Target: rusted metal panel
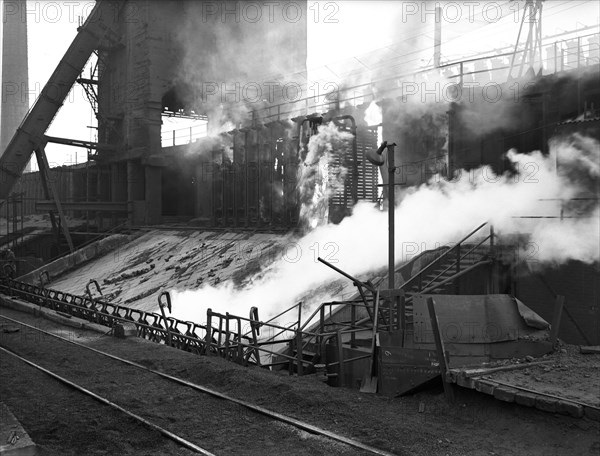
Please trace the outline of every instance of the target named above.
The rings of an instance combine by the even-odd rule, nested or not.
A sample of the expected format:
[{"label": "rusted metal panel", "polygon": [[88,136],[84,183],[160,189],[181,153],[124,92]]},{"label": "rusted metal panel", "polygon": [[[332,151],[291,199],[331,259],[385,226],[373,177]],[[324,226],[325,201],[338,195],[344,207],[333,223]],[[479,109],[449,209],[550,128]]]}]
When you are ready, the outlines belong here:
[{"label": "rusted metal panel", "polygon": [[489,355],[487,345],[483,344],[460,344],[446,343],[445,346],[447,351],[453,355],[451,356],[476,357],[486,357]]},{"label": "rusted metal panel", "polygon": [[[553,351],[551,344],[544,341],[548,336],[548,329],[540,329],[540,323],[546,323],[539,316],[508,295],[435,295],[435,308],[438,315],[440,331],[445,346],[445,350],[449,355],[449,366],[454,367],[471,366],[500,359],[520,358],[528,355],[539,356]],[[416,295],[414,299],[414,332],[412,336],[412,346],[419,349],[434,350],[435,345],[425,301],[426,295]],[[527,319],[523,316],[523,308],[529,311]]]},{"label": "rusted metal panel", "polygon": [[[525,321],[519,313],[515,299],[508,295],[435,295],[436,310],[440,324],[440,331],[444,342],[459,344],[493,343],[514,340],[535,335],[543,335],[546,331],[528,326]],[[427,295],[414,295],[414,344],[430,344],[434,341],[425,300]]]},{"label": "rusted metal panel", "polygon": [[402,348],[398,346],[387,346],[381,345],[379,355],[379,383],[378,390],[381,394],[392,397],[400,395],[405,393],[434,378],[440,374],[439,368],[439,364],[435,350],[423,350]]}]

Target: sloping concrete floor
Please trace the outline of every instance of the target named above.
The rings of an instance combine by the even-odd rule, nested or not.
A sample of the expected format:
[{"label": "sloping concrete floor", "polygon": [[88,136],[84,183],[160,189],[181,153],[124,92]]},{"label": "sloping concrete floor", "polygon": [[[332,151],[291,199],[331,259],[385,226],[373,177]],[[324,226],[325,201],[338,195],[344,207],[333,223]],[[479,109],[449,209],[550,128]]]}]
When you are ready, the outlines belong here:
[{"label": "sloping concrete floor", "polygon": [[[292,235],[241,232],[231,233],[188,230],[154,230],[144,234],[122,248],[95,259],[53,280],[48,287],[73,294],[84,295],[90,278],[97,280],[101,287],[104,299],[110,302],[148,311],[158,311],[157,297],[161,291],[192,291],[202,288],[217,289],[226,285],[240,287],[257,276],[269,265],[286,255],[286,250],[294,241]],[[353,296],[356,290],[351,281],[340,276],[339,280],[329,281],[316,288],[311,288],[291,302],[282,302],[278,309],[270,309],[272,315],[289,307],[299,301],[309,301],[311,305],[306,307],[308,312],[320,302],[335,299],[339,300]],[[226,302],[203,303],[202,308],[210,307],[215,311],[226,312],[246,316],[248,310],[233,308]],[[184,315],[174,306],[174,317],[192,320],[188,312]],[[260,302],[247,303],[258,306],[261,320],[267,320],[270,312],[261,312]],[[205,312],[196,312],[193,320],[200,323],[205,320]],[[98,297],[94,286],[90,286],[94,296]],[[315,268],[326,267],[316,263]],[[302,281],[301,270],[297,279]]]}]

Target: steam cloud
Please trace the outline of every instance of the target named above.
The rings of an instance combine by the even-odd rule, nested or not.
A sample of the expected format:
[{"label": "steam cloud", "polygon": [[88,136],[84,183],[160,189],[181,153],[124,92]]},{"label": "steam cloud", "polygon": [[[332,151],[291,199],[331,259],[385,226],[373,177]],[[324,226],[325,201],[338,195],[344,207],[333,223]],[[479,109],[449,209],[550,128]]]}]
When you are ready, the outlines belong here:
[{"label": "steam cloud", "polygon": [[[219,2],[186,2],[186,23],[178,24],[176,38],[180,45],[182,55],[181,64],[178,70],[178,83],[190,89],[187,102],[209,117],[209,135],[215,135],[235,129],[248,119],[251,110],[257,110],[282,97],[282,87],[289,83],[296,87],[306,82],[305,68],[306,52],[302,37],[306,32],[304,22],[285,20],[286,5],[273,4],[275,11],[270,12],[266,5],[233,0]],[[246,15],[262,12],[264,5],[265,11],[254,20],[245,19]],[[273,52],[273,49],[285,49],[285,52]],[[293,46],[294,39],[298,40],[298,46]],[[290,5],[300,8],[302,3]],[[306,16],[306,11],[299,11],[301,15]]]},{"label": "steam cloud", "polygon": [[[550,155],[544,157],[539,151],[523,155],[510,150],[507,155],[516,172],[496,176],[488,166],[462,173],[453,181],[434,178],[427,184],[404,192],[396,209],[396,258],[402,262],[423,251],[456,241],[474,227],[485,221],[490,221],[500,236],[515,233],[528,234],[531,245],[535,245],[535,254],[526,259],[540,264],[561,263],[572,259],[590,263],[598,262],[600,255],[598,233],[600,229],[598,200],[588,206],[574,219],[518,218],[533,215],[558,216],[561,202],[588,193],[598,187],[598,162],[600,158],[600,145],[596,140],[575,134],[569,137],[550,141]],[[263,321],[312,293],[318,286],[340,278],[337,273],[315,261],[311,247],[334,243],[335,253],[329,258],[336,266],[354,275],[364,274],[385,266],[387,258],[387,215],[365,202],[354,207],[353,215],[344,219],[339,225],[322,225],[297,240],[294,249],[301,254],[296,261],[281,259],[266,266],[264,270],[238,290],[229,282],[216,287],[207,286],[195,291],[174,292],[174,316],[187,320],[204,321],[208,306],[214,310],[245,315],[251,306],[259,306]],[[318,303],[305,301],[306,308]]]},{"label": "steam cloud", "polygon": [[329,200],[336,192],[343,191],[345,179],[348,171],[344,165],[335,163],[336,157],[345,156],[353,135],[347,132],[339,131],[334,123],[324,126],[319,126],[319,134],[311,136],[308,145],[308,150],[300,176],[298,184],[301,202],[300,217],[310,228],[314,228],[318,225],[327,222]]}]

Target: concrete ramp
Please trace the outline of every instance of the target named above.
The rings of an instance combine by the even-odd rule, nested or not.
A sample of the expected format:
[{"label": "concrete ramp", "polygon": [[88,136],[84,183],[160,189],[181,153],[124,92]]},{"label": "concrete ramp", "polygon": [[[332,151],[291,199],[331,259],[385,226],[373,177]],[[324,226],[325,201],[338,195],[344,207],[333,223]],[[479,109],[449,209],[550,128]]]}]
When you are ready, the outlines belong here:
[{"label": "concrete ramp", "polygon": [[[157,298],[160,290],[180,292],[198,290],[203,288],[217,291],[221,288],[241,287],[251,278],[255,277],[269,265],[281,259],[296,239],[291,235],[267,233],[239,232],[234,233],[178,229],[150,231],[106,254],[87,262],[59,277],[54,277],[47,287],[76,295],[86,295],[86,286],[91,278],[100,284],[104,301],[152,312],[158,312]],[[316,289],[307,289],[308,296],[298,298],[308,304],[306,312],[310,311],[308,301],[315,302],[349,295],[355,291],[352,283],[342,278],[336,281],[328,281]],[[222,302],[224,294],[210,294],[211,302],[202,303],[214,310],[246,315],[247,311],[233,308],[226,302]],[[206,318],[206,313],[198,310],[193,318],[175,313],[174,317],[201,322]],[[282,301],[280,311],[297,303]],[[261,318],[267,318],[266,310],[258,304]],[[94,297],[100,297],[93,287]],[[302,280],[299,272],[298,280]]]},{"label": "concrete ramp", "polygon": [[278,251],[284,247],[288,238],[284,235],[249,233],[230,233],[190,230],[152,230],[109,253],[86,263],[51,282],[51,288],[79,295],[85,294],[85,287],[90,279],[98,280],[105,300],[117,304],[122,304],[148,311],[154,311],[157,307],[157,295],[160,288],[186,290],[198,288],[205,284],[215,286],[227,280],[240,281],[254,272],[258,272],[263,263],[276,256]]}]

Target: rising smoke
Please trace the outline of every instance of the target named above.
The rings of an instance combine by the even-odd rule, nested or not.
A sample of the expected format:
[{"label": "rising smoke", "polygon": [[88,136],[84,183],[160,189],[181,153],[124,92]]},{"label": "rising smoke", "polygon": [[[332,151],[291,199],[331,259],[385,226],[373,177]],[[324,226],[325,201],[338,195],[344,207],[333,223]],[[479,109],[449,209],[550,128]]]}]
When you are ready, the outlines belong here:
[{"label": "rising smoke", "polygon": [[301,169],[298,185],[301,205],[300,212],[300,218],[309,229],[327,222],[329,201],[337,192],[343,192],[348,169],[341,162],[337,164],[336,159],[346,156],[351,144],[352,134],[341,131],[332,123],[325,126],[319,126],[318,134],[311,136],[307,146],[306,158]]},{"label": "rising smoke", "polygon": [[[523,155],[511,150],[506,154],[516,171],[511,174],[497,175],[488,167],[462,172],[452,182],[435,177],[428,183],[405,192],[396,208],[396,256],[398,264],[425,250],[452,243],[483,222],[490,221],[500,236],[518,233],[527,235],[535,249],[527,251],[525,260],[540,265],[577,260],[589,263],[598,263],[600,255],[598,233],[600,229],[598,200],[583,213],[573,219],[520,218],[539,213],[541,205],[548,212],[542,216],[559,216],[560,202],[588,193],[590,181],[597,188],[600,145],[595,139],[575,135],[551,141],[550,153],[547,157],[538,152]],[[366,203],[358,203],[351,215],[337,225],[330,224],[319,226],[295,242],[295,261],[281,259],[266,265],[262,273],[251,279],[242,287],[236,289],[230,282],[216,287],[206,286],[198,290],[174,293],[174,315],[187,320],[202,321],[208,306],[219,311],[246,314],[251,306],[259,306],[263,320],[304,298],[307,309],[318,304],[309,298],[318,287],[340,278],[337,273],[315,261],[311,248],[332,243],[336,248],[329,259],[338,267],[353,275],[365,274],[385,266],[387,257],[387,214]],[[558,160],[560,173],[555,172]],[[543,206],[541,200],[551,203]]]},{"label": "rising smoke", "polygon": [[[302,2],[292,2],[288,5],[275,2],[271,5],[231,0],[216,2],[185,2],[186,22],[178,25],[176,37],[180,45],[182,57],[178,73],[179,83],[193,87],[194,99],[186,100],[199,112],[209,116],[209,136],[239,128],[248,118],[251,111],[259,110],[282,96],[282,88],[289,84],[291,92],[300,84],[306,83],[305,65],[306,61],[305,22],[295,19],[295,15],[307,16]],[[295,93],[285,93],[290,97],[295,97]]]}]

